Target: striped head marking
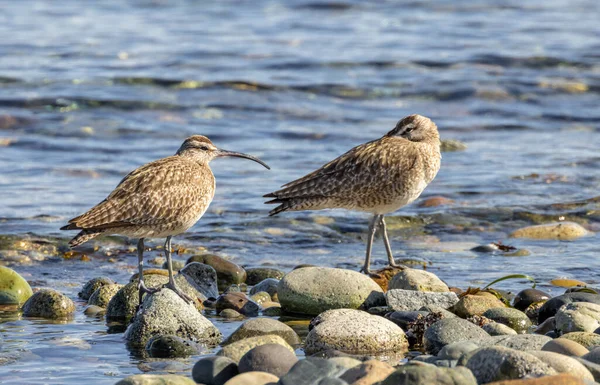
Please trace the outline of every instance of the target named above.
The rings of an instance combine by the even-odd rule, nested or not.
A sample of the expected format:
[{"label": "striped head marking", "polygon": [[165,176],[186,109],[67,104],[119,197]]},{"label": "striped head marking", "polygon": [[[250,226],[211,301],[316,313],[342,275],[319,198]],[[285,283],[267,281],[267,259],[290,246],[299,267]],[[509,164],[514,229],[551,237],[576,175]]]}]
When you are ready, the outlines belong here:
[{"label": "striped head marking", "polygon": [[258,163],[269,169],[269,166],[267,165],[259,159],[253,156],[237,152],[217,148],[207,137],[200,135],[194,135],[185,140],[177,152],[177,155],[190,158],[199,163],[207,163],[217,157],[235,157],[249,159]]},{"label": "striped head marking", "polygon": [[439,141],[439,134],[437,130],[437,126],[428,118],[417,114],[413,114],[403,118],[396,124],[395,128],[386,134],[387,137],[401,137],[414,142],[419,142],[437,138]]}]

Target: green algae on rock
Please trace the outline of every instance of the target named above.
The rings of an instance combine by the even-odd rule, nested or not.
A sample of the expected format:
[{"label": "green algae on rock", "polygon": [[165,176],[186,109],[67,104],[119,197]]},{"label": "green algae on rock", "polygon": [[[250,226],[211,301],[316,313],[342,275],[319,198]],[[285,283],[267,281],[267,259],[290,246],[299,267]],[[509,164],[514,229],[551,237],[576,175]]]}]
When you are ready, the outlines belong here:
[{"label": "green algae on rock", "polygon": [[28,300],[33,294],[31,287],[26,280],[13,270],[4,266],[0,266],[0,305],[13,305],[11,304],[19,305]]},{"label": "green algae on rock", "polygon": [[29,317],[38,317],[52,319],[62,319],[71,317],[75,310],[75,305],[72,300],[63,294],[53,289],[43,289],[33,294],[23,305],[23,315]]}]

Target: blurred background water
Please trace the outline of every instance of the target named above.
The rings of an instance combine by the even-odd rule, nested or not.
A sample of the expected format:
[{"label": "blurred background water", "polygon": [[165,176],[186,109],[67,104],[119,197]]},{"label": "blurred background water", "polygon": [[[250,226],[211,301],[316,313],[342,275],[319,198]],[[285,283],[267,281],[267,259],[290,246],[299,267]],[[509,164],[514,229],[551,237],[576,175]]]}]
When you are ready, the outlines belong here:
[{"label": "blurred background water", "polygon": [[[358,269],[363,258],[368,217],[364,214],[339,211],[288,213],[269,219],[261,196],[325,163],[355,145],[382,136],[403,116],[418,112],[436,121],[443,139],[461,140],[468,149],[444,153],[440,172],[420,200],[440,195],[453,201],[445,206],[421,207],[417,203],[401,210],[389,220],[393,247],[398,257],[420,260],[452,286],[479,286],[505,274],[530,273],[550,292],[549,280],[560,275],[597,284],[600,272],[598,237],[594,234],[572,242],[508,239],[509,232],[527,225],[563,220],[577,221],[593,232],[599,231],[600,102],[600,3],[592,0],[496,1],[492,2],[340,1],[98,1],[94,2],[62,1],[0,1],[0,258],[36,286],[57,288],[73,297],[88,278],[107,274],[124,283],[135,268],[134,242],[113,238],[97,242],[84,258],[65,258],[65,242],[71,237],[57,228],[104,198],[127,172],[149,161],[173,154],[187,135],[204,134],[222,148],[254,154],[273,166],[270,173],[254,163],[237,159],[213,161],[212,167],[217,179],[217,194],[207,213],[189,232],[174,239],[175,244],[190,251],[207,250],[248,266],[272,265],[287,270],[300,263]],[[103,321],[79,316],[67,325],[16,319],[0,324],[0,352],[7,365],[0,366],[0,383],[79,383],[83,377],[104,384],[131,373],[166,369],[129,356],[119,335],[107,334]],[[496,253],[483,254],[470,251],[473,246],[499,241],[529,251],[529,256],[509,257]],[[386,254],[378,241],[374,256],[383,265]],[[503,284],[515,290],[526,286],[525,282]],[[218,324],[225,332],[236,325]]]}]

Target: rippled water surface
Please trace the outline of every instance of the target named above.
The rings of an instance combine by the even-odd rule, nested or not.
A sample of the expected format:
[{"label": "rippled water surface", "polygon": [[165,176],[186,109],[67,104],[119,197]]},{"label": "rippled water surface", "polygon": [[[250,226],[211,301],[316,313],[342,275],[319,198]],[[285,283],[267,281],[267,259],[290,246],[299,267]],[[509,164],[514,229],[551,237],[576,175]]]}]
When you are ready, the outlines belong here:
[{"label": "rippled water surface", "polygon": [[[599,2],[592,0],[571,1],[417,2],[288,1],[284,2],[104,1],[92,2],[0,2],[0,254],[3,263],[15,269],[36,287],[53,287],[73,297],[88,278],[107,274],[124,283],[135,269],[134,243],[117,237],[101,239],[84,251],[87,257],[65,255],[68,235],[57,228],[104,198],[127,172],[149,161],[173,154],[186,136],[203,133],[222,148],[256,154],[273,167],[270,172],[249,161],[222,158],[211,163],[218,185],[214,201],[200,222],[173,242],[183,249],[182,261],[198,250],[216,252],[244,266],[270,265],[287,270],[300,263],[358,269],[363,259],[367,215],[338,211],[289,213],[269,219],[261,196],[323,164],[353,146],[383,135],[403,116],[415,112],[431,117],[438,125],[443,139],[457,139],[468,145],[465,151],[444,152],[440,173],[420,199],[441,195],[454,201],[449,205],[421,208],[418,202],[397,212],[388,221],[396,256],[418,259],[452,286],[479,286],[503,275],[516,272],[532,274],[545,290],[557,295],[562,289],[551,288],[547,281],[560,275],[598,284],[600,264],[597,232],[600,228],[600,152],[600,51]],[[119,334],[108,334],[103,320],[84,317],[80,301],[76,318],[66,323],[16,318],[0,323],[0,383],[81,383],[82,378],[109,384],[131,373],[170,371],[187,373],[197,357],[181,361],[141,360],[127,352]],[[574,242],[520,240],[507,237],[516,228],[564,219],[578,222],[593,233]],[[499,241],[529,251],[529,256],[515,257],[471,252],[473,246]],[[226,335],[240,323],[224,323],[215,317],[211,318]],[[386,254],[378,241],[374,257],[383,265]],[[526,282],[509,282],[504,288],[521,289]],[[153,249],[146,260],[161,254]]]}]

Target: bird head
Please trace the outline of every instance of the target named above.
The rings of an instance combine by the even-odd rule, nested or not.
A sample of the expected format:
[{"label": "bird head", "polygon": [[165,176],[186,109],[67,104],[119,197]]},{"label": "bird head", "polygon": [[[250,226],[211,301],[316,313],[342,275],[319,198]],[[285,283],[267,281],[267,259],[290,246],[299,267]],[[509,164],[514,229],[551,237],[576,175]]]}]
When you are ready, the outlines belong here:
[{"label": "bird head", "polygon": [[183,143],[177,152],[177,155],[193,158],[196,161],[200,163],[208,163],[213,159],[219,157],[237,157],[252,160],[264,166],[265,168],[270,169],[268,165],[256,157],[246,154],[217,148],[207,137],[200,135],[195,135],[187,138]]},{"label": "bird head", "polygon": [[413,114],[403,118],[396,124],[395,128],[385,135],[389,137],[401,137],[414,142],[421,142],[435,140],[439,141],[439,135],[436,124],[428,118],[417,114]]}]

